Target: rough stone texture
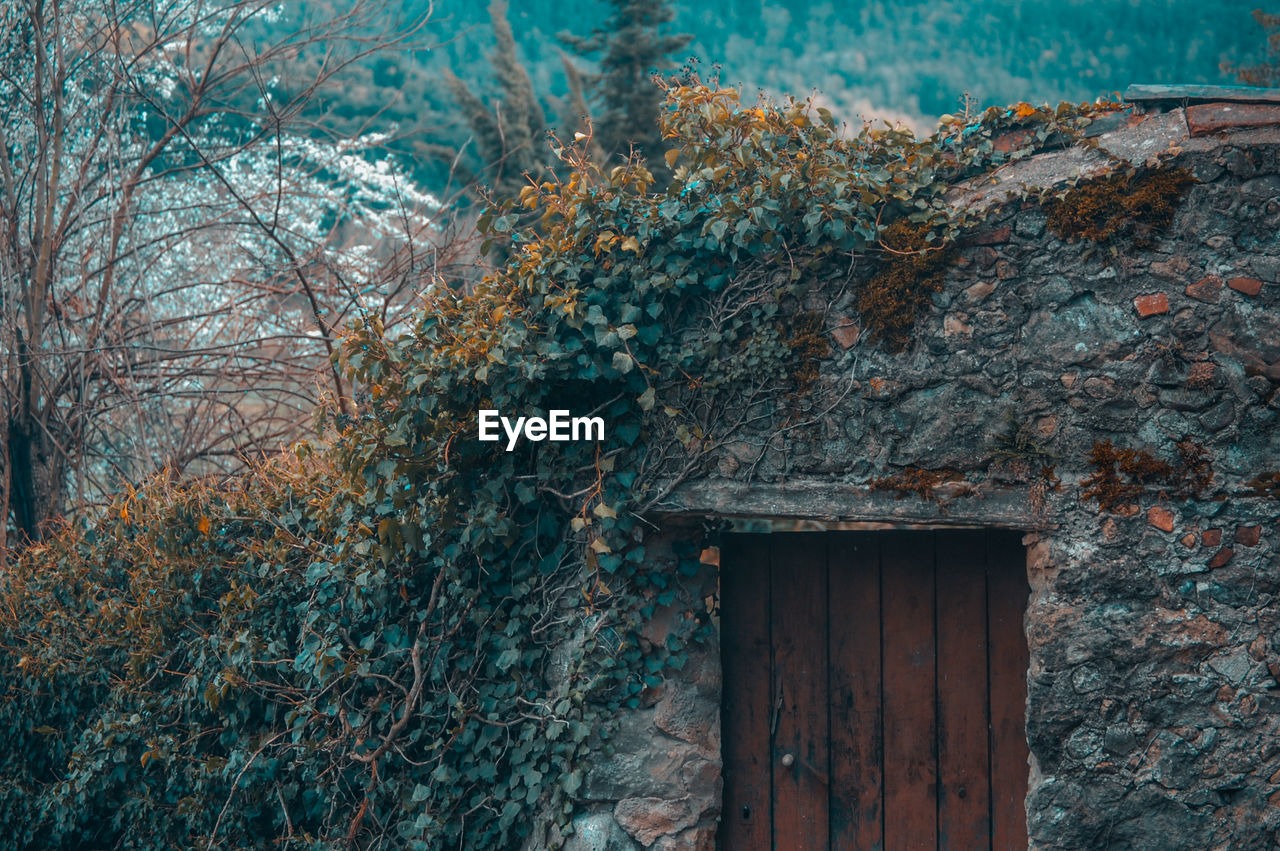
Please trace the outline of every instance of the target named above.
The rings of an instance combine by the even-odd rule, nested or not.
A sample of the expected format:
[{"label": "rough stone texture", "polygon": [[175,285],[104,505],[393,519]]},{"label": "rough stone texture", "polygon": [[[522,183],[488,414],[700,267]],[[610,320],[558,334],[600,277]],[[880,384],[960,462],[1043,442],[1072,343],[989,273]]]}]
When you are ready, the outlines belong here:
[{"label": "rough stone texture", "polygon": [[658,837],[665,836],[678,832],[697,823],[687,801],[650,797],[646,798],[630,798],[618,802],[614,812],[614,817],[624,830],[646,848],[654,844]]},{"label": "rough stone texture", "polygon": [[[706,474],[683,485],[652,519],[663,531],[654,540],[701,539],[695,524],[708,517],[789,528],[990,526],[1025,530],[1028,558],[1028,820],[1035,849],[1260,849],[1280,846],[1280,501],[1258,497],[1247,482],[1280,469],[1280,232],[1280,128],[1239,129],[1243,105],[1209,105],[1117,120],[1096,138],[1102,147],[1138,165],[1159,154],[1198,175],[1168,230],[1143,247],[1119,242],[1114,255],[1085,243],[1064,243],[1047,230],[1039,203],[1015,200],[1025,186],[1058,187],[1104,168],[1105,156],[1074,147],[1021,160],[948,196],[952,203],[988,211],[905,350],[897,353],[837,334],[856,314],[857,279],[811,293],[836,341],[811,394],[779,397],[759,418],[781,432],[746,436],[713,459]],[[582,790],[595,819],[603,813],[639,846],[664,849],[710,849],[720,804],[719,650],[708,641],[641,706],[624,717],[610,758],[592,767]],[[1197,498],[1157,483],[1110,514],[1082,496],[1091,446],[1103,439],[1178,463],[1177,442],[1190,440],[1207,451],[1214,476]],[[932,502],[869,489],[869,480],[917,468],[958,470],[968,481],[939,490]],[[682,629],[716,588],[716,566],[710,565],[655,622],[651,642]],[[1006,441],[1010,422],[1023,430],[1022,456]],[[1138,298],[1162,297],[1161,309],[1142,314]],[[1060,484],[1040,477],[1051,466]]]},{"label": "rough stone texture", "polygon": [[574,832],[562,845],[563,851],[638,851],[640,846],[627,834],[610,813],[599,812],[580,815],[573,822]]}]

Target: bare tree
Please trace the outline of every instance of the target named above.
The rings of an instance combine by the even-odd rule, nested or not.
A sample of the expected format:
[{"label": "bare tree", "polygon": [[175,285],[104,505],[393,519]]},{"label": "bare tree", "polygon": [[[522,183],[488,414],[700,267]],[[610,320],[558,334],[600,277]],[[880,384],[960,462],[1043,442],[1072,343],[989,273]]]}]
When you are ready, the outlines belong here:
[{"label": "bare tree", "polygon": [[284,20],[277,0],[11,0],[0,7],[0,565],[13,545],[38,539],[51,518],[154,470],[213,471],[293,434],[324,394],[349,411],[351,393],[331,359],[336,331],[350,313],[374,311],[393,323],[438,258],[440,203],[413,185],[381,149],[384,135],[337,138],[308,121],[318,97],[352,63],[414,37],[425,17],[387,29],[379,7],[362,0],[323,20]]}]

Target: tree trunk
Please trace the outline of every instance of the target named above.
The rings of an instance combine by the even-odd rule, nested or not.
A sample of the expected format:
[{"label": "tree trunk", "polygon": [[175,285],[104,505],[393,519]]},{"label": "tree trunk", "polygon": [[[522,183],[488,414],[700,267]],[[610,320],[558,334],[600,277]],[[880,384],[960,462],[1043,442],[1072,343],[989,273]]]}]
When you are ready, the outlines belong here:
[{"label": "tree trunk", "polygon": [[[14,418],[7,422],[7,433],[3,440],[7,451],[3,466],[4,480],[0,487],[0,505],[6,505],[6,517],[11,517],[14,539],[7,542],[14,550],[41,539],[49,521],[61,514],[66,495],[65,460],[43,433],[27,427]],[[0,537],[0,547],[4,547],[4,539]]]},{"label": "tree trunk", "polygon": [[9,561],[10,499],[10,472],[8,422],[0,422],[0,569],[4,568]]}]

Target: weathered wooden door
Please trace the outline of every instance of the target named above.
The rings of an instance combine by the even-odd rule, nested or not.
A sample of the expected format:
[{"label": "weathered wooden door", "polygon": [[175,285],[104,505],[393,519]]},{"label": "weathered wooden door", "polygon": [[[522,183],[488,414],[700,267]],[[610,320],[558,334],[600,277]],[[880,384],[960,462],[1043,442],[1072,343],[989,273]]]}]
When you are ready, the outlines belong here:
[{"label": "weathered wooden door", "polygon": [[1022,622],[1028,596],[1024,552],[1017,534],[991,531],[742,534],[728,536],[721,555],[724,798],[719,847],[728,851],[835,849],[1026,849],[1027,839],[1023,804],[1028,777],[1025,711],[1027,652]]}]

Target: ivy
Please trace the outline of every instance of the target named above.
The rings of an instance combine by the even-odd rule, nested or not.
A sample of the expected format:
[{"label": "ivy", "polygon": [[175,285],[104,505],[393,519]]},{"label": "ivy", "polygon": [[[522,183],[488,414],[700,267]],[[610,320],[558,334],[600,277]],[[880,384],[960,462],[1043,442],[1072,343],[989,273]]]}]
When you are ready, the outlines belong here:
[{"label": "ivy", "polygon": [[[489,240],[506,243],[506,265],[466,294],[435,284],[408,332],[389,335],[374,318],[350,330],[338,359],[367,395],[359,414],[320,417],[329,437],[225,486],[196,482],[177,490],[161,481],[121,498],[95,526],[70,529],[27,554],[0,583],[0,724],[13,744],[1,756],[0,820],[19,846],[311,847],[507,848],[555,846],[569,824],[588,766],[604,757],[611,720],[685,660],[711,627],[692,618],[663,646],[648,646],[639,631],[657,607],[676,603],[675,577],[697,571],[695,550],[676,552],[674,571],[656,561],[643,517],[744,434],[787,428],[790,401],[809,391],[828,352],[823,315],[805,312],[805,293],[835,281],[859,288],[863,323],[884,344],[901,348],[945,269],[945,257],[973,220],[948,205],[947,189],[1008,160],[1078,137],[1092,116],[1115,105],[1012,108],[948,120],[925,140],[897,127],[846,133],[826,111],[798,101],[745,107],[732,89],[668,84],[662,126],[674,179],[660,192],[639,162],[602,172],[571,144],[560,148],[569,176],[529,186],[511,203],[492,205],[481,220]],[[530,417],[561,409],[606,420],[602,442],[493,444],[476,440],[480,409]],[[1024,141],[1015,151],[994,143],[1011,132]]]}]

